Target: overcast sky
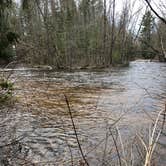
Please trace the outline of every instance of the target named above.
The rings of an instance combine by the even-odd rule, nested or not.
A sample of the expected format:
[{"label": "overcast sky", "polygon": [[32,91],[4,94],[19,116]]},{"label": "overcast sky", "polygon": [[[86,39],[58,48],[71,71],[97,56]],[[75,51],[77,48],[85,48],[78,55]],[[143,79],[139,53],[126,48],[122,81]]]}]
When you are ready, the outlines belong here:
[{"label": "overcast sky", "polygon": [[[145,1],[145,0],[115,0],[116,4],[116,13],[120,13],[122,11],[123,7],[126,2],[127,1],[128,3],[129,1],[131,5],[130,10],[131,10],[133,14],[139,10],[140,8],[141,10],[141,11],[139,15],[138,15],[134,17],[138,17],[138,24],[142,18],[142,16],[145,12],[147,5]],[[165,12],[166,12],[166,0],[150,0],[151,2],[152,7],[161,15],[163,16],[163,13],[161,13],[160,9],[164,8],[162,7],[165,6],[165,10],[161,10]],[[107,2],[107,6],[109,9],[109,5],[112,0],[106,0]],[[20,3],[21,0],[14,0],[18,3]],[[74,0],[77,1],[81,1],[79,0]],[[166,16],[166,13],[165,14]]]},{"label": "overcast sky", "polygon": [[[132,5],[134,2],[135,4],[133,9],[136,11],[141,5],[143,8],[146,8],[146,5],[145,0],[114,0],[116,1],[116,10],[119,11],[122,9],[123,5],[126,1],[128,2],[130,1]],[[159,8],[161,8],[164,4],[166,7],[166,0],[150,0],[152,5],[156,11],[157,10],[159,12],[160,12]],[[111,0],[106,0],[107,2],[108,5]],[[18,3],[22,0],[13,0],[16,1]]]}]

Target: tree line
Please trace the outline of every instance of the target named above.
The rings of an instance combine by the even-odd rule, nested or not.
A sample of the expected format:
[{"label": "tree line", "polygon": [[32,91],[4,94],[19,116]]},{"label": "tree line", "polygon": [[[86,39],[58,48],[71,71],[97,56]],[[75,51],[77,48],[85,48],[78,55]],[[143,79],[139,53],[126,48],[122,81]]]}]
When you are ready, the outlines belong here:
[{"label": "tree line", "polygon": [[129,61],[139,55],[145,58],[153,58],[157,55],[160,61],[165,61],[166,31],[163,21],[156,20],[148,7],[145,12],[137,35],[138,21],[138,17],[140,14],[140,8],[136,11],[132,11],[133,4],[128,1],[124,4],[121,11],[117,11],[117,0],[110,0],[110,3],[106,0],[82,0],[78,1],[74,0],[22,0],[19,5],[11,0],[1,0],[0,5],[0,59],[8,62],[16,58],[30,64],[49,65],[53,66],[55,68],[74,68],[78,67],[82,68],[91,67],[108,67],[114,64],[128,64]]}]

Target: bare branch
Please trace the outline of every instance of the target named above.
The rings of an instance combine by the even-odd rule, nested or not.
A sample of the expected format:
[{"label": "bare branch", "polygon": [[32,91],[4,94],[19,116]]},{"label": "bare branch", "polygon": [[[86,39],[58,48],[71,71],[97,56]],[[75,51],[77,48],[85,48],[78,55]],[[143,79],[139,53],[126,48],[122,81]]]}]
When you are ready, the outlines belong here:
[{"label": "bare branch", "polygon": [[86,159],[84,154],[80,143],[79,140],[77,132],[73,118],[71,110],[68,99],[66,95],[64,95],[65,99],[68,109],[69,113],[72,123],[72,124],[76,138],[78,146],[79,146],[79,149],[81,153],[82,157],[85,162],[87,166],[89,166],[89,164]]},{"label": "bare branch", "polygon": [[147,4],[153,12],[162,22],[166,24],[166,20],[162,17],[154,10],[149,1],[150,0],[145,0]]}]

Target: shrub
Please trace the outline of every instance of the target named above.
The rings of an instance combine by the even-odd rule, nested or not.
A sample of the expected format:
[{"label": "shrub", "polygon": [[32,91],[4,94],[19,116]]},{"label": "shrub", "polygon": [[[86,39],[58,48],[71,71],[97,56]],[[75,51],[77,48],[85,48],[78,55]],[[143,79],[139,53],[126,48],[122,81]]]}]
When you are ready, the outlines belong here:
[{"label": "shrub", "polygon": [[3,103],[9,100],[12,96],[13,87],[13,83],[8,80],[2,79],[0,81],[0,103]]}]

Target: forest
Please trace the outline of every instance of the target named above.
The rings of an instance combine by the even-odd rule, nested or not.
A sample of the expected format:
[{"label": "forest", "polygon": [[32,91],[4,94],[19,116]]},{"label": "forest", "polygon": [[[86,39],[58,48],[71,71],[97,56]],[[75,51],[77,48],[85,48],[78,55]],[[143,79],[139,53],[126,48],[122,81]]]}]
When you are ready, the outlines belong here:
[{"label": "forest", "polygon": [[166,166],[166,161],[166,63],[166,0],[0,0],[0,166]]},{"label": "forest", "polygon": [[[14,60],[18,60],[27,64],[36,65],[49,65],[56,69],[85,68],[99,68],[108,67],[115,64],[127,64],[131,60],[140,57],[152,59],[156,58],[160,61],[165,61],[165,57],[166,33],[165,24],[161,19],[156,19],[150,8],[147,7],[141,19],[141,21],[138,19],[141,12],[141,7],[134,11],[132,9],[136,2],[125,1],[120,11],[116,10],[117,5],[115,0],[110,1],[109,3],[104,0],[84,0],[80,1],[70,0],[65,1],[61,0],[33,0],[17,2],[2,0],[0,11],[1,28],[0,32],[1,36],[0,46],[1,50],[0,53],[1,63],[8,63]],[[164,17],[165,5],[162,10]]]}]

